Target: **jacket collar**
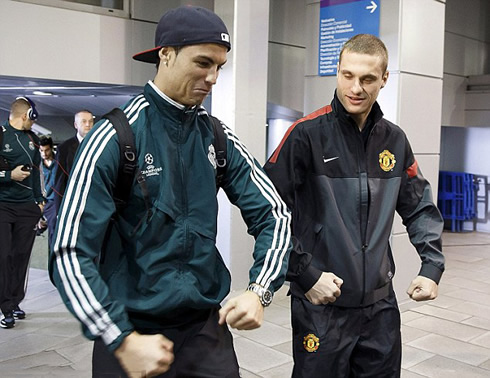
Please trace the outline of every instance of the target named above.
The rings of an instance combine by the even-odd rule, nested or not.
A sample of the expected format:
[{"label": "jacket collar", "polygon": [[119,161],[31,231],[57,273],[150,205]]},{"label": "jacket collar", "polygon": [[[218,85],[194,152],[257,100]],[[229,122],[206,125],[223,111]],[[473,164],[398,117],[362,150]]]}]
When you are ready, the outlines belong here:
[{"label": "jacket collar", "polygon": [[[357,125],[351,116],[346,110],[338,98],[336,94],[336,89],[334,92],[334,97],[331,103],[332,108],[334,113],[336,114],[338,118],[345,122],[353,123],[357,129]],[[377,101],[373,105],[370,113],[368,116],[367,123],[372,122],[375,126],[383,117],[383,113]]]},{"label": "jacket collar", "polygon": [[187,107],[173,100],[160,90],[152,81],[148,81],[144,88],[144,92],[145,96],[152,106],[155,108],[166,117],[169,117],[180,123],[185,121],[197,114],[198,110],[203,109],[199,104],[191,107]]}]

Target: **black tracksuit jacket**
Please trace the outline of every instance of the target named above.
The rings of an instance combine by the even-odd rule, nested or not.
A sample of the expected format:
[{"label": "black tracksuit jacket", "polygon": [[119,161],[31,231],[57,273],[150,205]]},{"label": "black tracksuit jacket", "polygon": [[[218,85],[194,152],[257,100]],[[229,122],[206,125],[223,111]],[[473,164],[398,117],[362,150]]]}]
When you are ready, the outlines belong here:
[{"label": "black tracksuit jacket", "polygon": [[441,236],[443,228],[443,220],[432,200],[430,186],[421,173],[405,134],[399,127],[384,119],[379,105],[375,103],[368,118],[367,124],[362,133],[335,95],[332,103],[301,119],[290,127],[279,146],[266,164],[265,169],[282,197],[293,212],[293,235],[295,239],[295,248],[291,254],[287,279],[291,281],[291,294],[301,297],[313,286],[323,272],[332,272],[344,280],[341,296],[332,304],[345,307],[363,307],[372,304],[388,295],[395,269],[390,242],[394,213],[398,212],[421,259],[420,275],[427,277],[438,283],[444,269],[444,258],[441,251]]}]

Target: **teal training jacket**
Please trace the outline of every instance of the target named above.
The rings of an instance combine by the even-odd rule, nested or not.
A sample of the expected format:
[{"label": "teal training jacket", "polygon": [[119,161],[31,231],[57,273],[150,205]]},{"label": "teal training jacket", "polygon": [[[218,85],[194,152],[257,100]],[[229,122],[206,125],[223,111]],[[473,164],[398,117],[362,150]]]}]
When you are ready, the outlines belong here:
[{"label": "teal training jacket", "polygon": [[[79,149],[60,210],[50,266],[54,281],[67,307],[83,323],[85,335],[89,338],[101,337],[110,350],[114,350],[134,328],[152,328],[151,319],[155,320],[154,328],[160,326],[158,319],[176,318],[181,311],[217,307],[230,291],[231,276],[215,246],[217,229],[216,166],[213,127],[204,107],[186,108],[168,98],[151,81],[144,87],[144,92],[123,107],[134,133],[140,169],[146,180],[153,214],[148,218],[140,186],[134,182],[129,202],[116,223],[99,267],[94,262],[99,255],[110,219],[116,209],[112,197],[120,161],[120,154],[115,128],[106,120],[97,123],[84,140]],[[223,188],[230,201],[239,208],[251,234],[255,238],[254,263],[250,270],[250,280],[274,291],[284,282],[290,248],[290,214],[263,170],[233,132],[223,125],[227,139],[227,165]]]}]

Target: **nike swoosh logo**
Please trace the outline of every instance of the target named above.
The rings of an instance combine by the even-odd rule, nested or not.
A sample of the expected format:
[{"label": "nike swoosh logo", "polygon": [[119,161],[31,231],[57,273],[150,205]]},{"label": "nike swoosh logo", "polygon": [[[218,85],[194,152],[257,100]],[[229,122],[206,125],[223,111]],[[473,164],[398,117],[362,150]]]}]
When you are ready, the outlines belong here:
[{"label": "nike swoosh logo", "polygon": [[327,163],[334,160],[338,159],[340,157],[336,156],[338,157],[327,158],[323,158],[324,163]]}]

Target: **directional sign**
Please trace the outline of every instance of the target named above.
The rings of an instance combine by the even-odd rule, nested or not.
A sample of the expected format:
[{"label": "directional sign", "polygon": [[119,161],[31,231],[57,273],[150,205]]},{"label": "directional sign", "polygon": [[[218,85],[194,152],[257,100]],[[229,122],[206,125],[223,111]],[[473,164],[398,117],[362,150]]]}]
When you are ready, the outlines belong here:
[{"label": "directional sign", "polygon": [[319,76],[325,76],[336,75],[338,58],[341,49],[344,43],[354,35],[364,33],[379,36],[379,7],[381,0],[321,0],[320,17],[319,59]]}]

